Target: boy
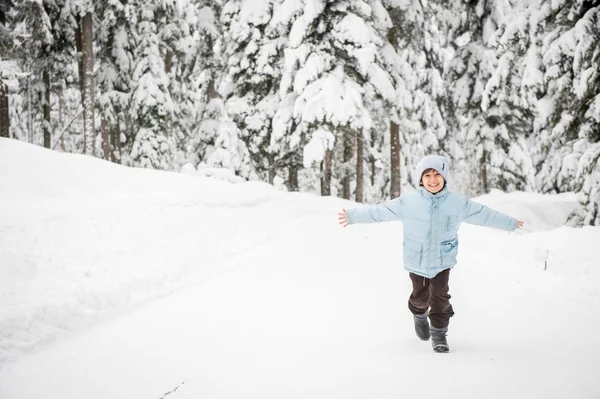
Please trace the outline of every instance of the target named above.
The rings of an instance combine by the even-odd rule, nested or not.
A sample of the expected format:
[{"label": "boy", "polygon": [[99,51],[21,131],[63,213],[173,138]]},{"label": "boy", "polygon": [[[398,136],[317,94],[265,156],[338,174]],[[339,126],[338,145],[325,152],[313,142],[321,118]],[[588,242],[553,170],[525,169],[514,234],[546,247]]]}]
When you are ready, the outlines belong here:
[{"label": "boy", "polygon": [[434,351],[443,353],[449,351],[446,335],[450,319],[454,314],[450,299],[448,282],[450,269],[455,266],[458,244],[457,232],[461,222],[498,228],[511,231],[523,226],[523,222],[500,213],[468,199],[464,196],[449,191],[446,186],[449,173],[449,162],[445,157],[430,155],[423,158],[416,167],[416,175],[419,179],[419,188],[398,198],[379,204],[339,212],[339,223],[345,227],[351,224],[382,222],[399,220],[403,222],[404,243],[403,241],[404,265],[411,278],[413,290],[407,305],[413,315],[416,335],[423,340],[427,340],[431,337]]}]

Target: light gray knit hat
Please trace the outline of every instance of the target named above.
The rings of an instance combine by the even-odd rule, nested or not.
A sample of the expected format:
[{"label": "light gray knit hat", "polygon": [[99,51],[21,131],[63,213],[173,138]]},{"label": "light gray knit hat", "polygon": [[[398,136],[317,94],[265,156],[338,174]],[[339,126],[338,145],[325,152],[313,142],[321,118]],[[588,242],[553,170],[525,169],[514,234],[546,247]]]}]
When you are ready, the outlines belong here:
[{"label": "light gray knit hat", "polygon": [[428,169],[435,169],[444,179],[447,184],[449,176],[449,162],[447,158],[441,156],[435,155],[427,155],[419,162],[416,168],[416,181],[420,183],[422,176],[423,172]]}]

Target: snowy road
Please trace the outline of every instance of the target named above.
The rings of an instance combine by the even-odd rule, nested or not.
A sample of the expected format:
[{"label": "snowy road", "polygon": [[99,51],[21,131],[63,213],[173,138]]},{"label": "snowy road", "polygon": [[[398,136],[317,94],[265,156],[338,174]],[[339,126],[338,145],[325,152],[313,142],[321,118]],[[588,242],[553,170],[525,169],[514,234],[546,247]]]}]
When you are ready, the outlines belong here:
[{"label": "snowy road", "polygon": [[[454,278],[456,316],[452,322],[450,355],[438,355],[414,336],[405,302],[409,291],[405,273],[389,259],[362,249],[366,243],[378,253],[384,252],[383,243],[372,243],[372,236],[348,231],[344,238],[323,226],[317,236],[296,236],[302,245],[282,237],[256,249],[241,261],[243,265],[213,277],[202,284],[119,317],[21,361],[0,380],[1,398],[160,398],[169,393],[168,398],[392,398],[413,396],[421,392],[432,395],[444,388],[450,398],[533,398],[597,398],[600,391],[592,371],[600,357],[599,345],[590,346],[589,331],[581,327],[589,312],[574,300],[566,304],[551,281],[534,281],[530,275],[518,282],[499,272],[498,283],[488,284],[457,269]],[[526,305],[520,312],[517,302]],[[552,312],[560,308],[560,318]]]},{"label": "snowy road", "polygon": [[[12,270],[3,281],[2,351],[18,355],[0,365],[0,399],[76,398],[97,399],[298,398],[393,398],[438,396],[451,399],[480,398],[600,398],[600,387],[597,383],[600,343],[593,335],[600,330],[600,321],[592,317],[600,311],[594,244],[600,240],[600,229],[537,228],[542,225],[519,195],[482,198],[495,206],[512,208],[530,222],[529,233],[510,233],[463,225],[459,261],[450,279],[456,316],[451,321],[449,339],[451,354],[436,354],[414,335],[411,316],[406,306],[410,282],[401,265],[401,225],[397,223],[340,228],[336,223],[336,211],[349,203],[337,199],[278,193],[261,185],[235,188],[205,182],[195,191],[189,180],[160,175],[161,184],[173,185],[138,206],[110,207],[110,211],[84,208],[67,196],[50,207],[46,201],[42,219],[30,212],[41,193],[20,209],[15,204],[23,200],[14,194],[9,205],[18,210],[0,221],[0,237],[11,246],[0,250],[0,260]],[[94,312],[92,324],[75,323],[59,337],[41,334],[49,324],[56,330],[66,321],[85,319],[85,311]],[[15,274],[25,259],[32,265],[30,275]],[[35,296],[30,289],[44,286],[56,294]],[[96,201],[118,203],[110,190]],[[79,305],[63,301],[63,297],[82,294]],[[112,250],[106,255],[96,247],[94,237]],[[0,183],[11,190],[11,179],[0,174]],[[561,201],[549,202],[546,207],[560,212]],[[105,171],[105,166],[93,164],[87,173]],[[75,251],[64,250],[80,234]],[[29,239],[44,242],[43,250],[30,244]],[[147,189],[159,177],[149,174]],[[40,336],[29,346],[33,330]],[[219,196],[230,203],[219,205]],[[155,286],[154,299],[147,291]]]}]

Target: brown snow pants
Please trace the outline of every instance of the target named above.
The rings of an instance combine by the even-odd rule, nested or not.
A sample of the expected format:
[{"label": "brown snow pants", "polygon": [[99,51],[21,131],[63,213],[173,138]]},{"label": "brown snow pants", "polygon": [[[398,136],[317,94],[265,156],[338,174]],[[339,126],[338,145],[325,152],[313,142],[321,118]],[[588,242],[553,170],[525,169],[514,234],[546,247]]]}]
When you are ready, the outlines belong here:
[{"label": "brown snow pants", "polygon": [[450,303],[449,287],[448,283],[449,279],[450,269],[446,269],[441,272],[431,279],[411,273],[410,274],[413,290],[408,302],[408,307],[413,314],[421,315],[429,310],[429,318],[432,326],[438,328],[445,328],[449,325],[449,320],[454,314],[452,306]]}]

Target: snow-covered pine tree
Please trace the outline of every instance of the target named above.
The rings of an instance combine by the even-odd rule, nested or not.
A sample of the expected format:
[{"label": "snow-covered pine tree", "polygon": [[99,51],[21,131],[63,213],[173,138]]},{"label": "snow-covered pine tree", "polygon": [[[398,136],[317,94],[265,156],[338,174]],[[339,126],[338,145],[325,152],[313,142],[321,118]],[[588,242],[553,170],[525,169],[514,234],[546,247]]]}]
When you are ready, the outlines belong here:
[{"label": "snow-covered pine tree", "polygon": [[195,66],[198,62],[199,57],[205,56],[200,51],[199,44],[202,40],[201,34],[198,30],[199,9],[204,1],[193,3],[188,0],[180,1],[170,15],[166,15],[164,25],[160,33],[160,40],[163,47],[162,51],[165,55],[165,71],[169,79],[169,90],[174,106],[174,111],[170,135],[175,145],[173,160],[173,168],[179,170],[186,161],[187,143],[192,137],[191,131],[197,114],[196,101],[200,91],[195,78]]},{"label": "snow-covered pine tree", "polygon": [[20,70],[11,74],[19,79],[12,89],[15,93],[10,100],[12,125],[15,129],[13,136],[49,147],[53,144],[53,134],[60,126],[61,121],[58,103],[67,78],[71,78],[72,66],[75,59],[73,32],[69,15],[65,11],[65,1],[41,2],[28,0],[16,3],[12,13],[11,35],[12,43],[11,56]]},{"label": "snow-covered pine tree", "polygon": [[600,51],[600,5],[595,2],[579,0],[560,6],[555,4],[550,8],[552,19],[548,16],[547,20],[553,22],[552,27],[545,39],[542,50],[548,84],[548,94],[550,98],[549,129],[541,134],[541,154],[548,154],[540,172],[543,191],[576,190],[583,208],[573,214],[570,222],[575,225],[587,224],[600,225]]},{"label": "snow-covered pine tree", "polygon": [[131,79],[134,62],[135,25],[137,21],[137,14],[132,3],[123,3],[117,0],[111,0],[97,4],[96,12],[99,22],[97,32],[97,43],[99,50],[97,58],[97,85],[98,89],[97,104],[99,111],[102,139],[102,149],[103,157],[114,162],[121,162],[121,141],[132,143],[133,134],[131,132],[132,127],[127,117],[131,87]]},{"label": "snow-covered pine tree", "polygon": [[[507,191],[519,190],[530,191],[534,188],[533,170],[529,156],[528,139],[532,131],[537,97],[540,91],[541,75],[539,68],[539,53],[536,47],[536,26],[531,24],[525,10],[516,4],[509,8],[496,10],[491,10],[491,16],[501,14],[504,18],[496,18],[500,24],[496,32],[491,34],[487,45],[496,49],[497,61],[492,72],[487,81],[482,95],[481,108],[484,114],[485,124],[480,128],[484,152],[480,158],[486,178],[487,188],[497,188]],[[494,142],[492,146],[485,145],[490,141]]]},{"label": "snow-covered pine tree", "polygon": [[454,42],[455,53],[449,67],[447,79],[458,118],[458,133],[457,142],[461,145],[453,149],[457,163],[455,178],[462,191],[470,195],[475,195],[487,192],[492,188],[507,190],[533,190],[533,171],[529,157],[527,139],[531,131],[537,98],[535,94],[540,91],[541,73],[537,68],[539,61],[534,47],[529,48],[530,38],[529,28],[520,9],[504,8],[501,2],[482,1],[475,4],[467,3],[460,21],[460,29]]},{"label": "snow-covered pine tree", "polygon": [[598,154],[600,107],[600,80],[598,72],[600,65],[598,49],[600,45],[599,12],[600,5],[584,0],[549,3],[539,0],[533,4],[523,1],[524,8],[529,11],[530,25],[540,27],[538,42],[545,89],[538,102],[538,116],[534,125],[532,160],[536,168],[537,189],[543,192],[577,191],[583,207],[572,215],[571,223],[575,225],[588,224],[598,224],[599,178]]},{"label": "snow-covered pine tree", "polygon": [[240,170],[240,166],[235,160],[238,155],[238,149],[235,144],[230,152],[228,147],[214,147],[231,141],[222,139],[236,133],[231,131],[223,103],[217,90],[223,75],[222,53],[222,35],[219,17],[222,3],[209,0],[196,0],[188,4],[180,11],[181,28],[182,32],[179,39],[174,43],[175,65],[175,73],[171,80],[171,90],[178,104],[178,112],[187,120],[186,125],[178,126],[180,139],[177,144],[183,156],[180,162],[186,162],[194,167],[211,168],[224,168],[236,175]]},{"label": "snow-covered pine tree", "polygon": [[[49,121],[44,122],[42,111],[46,98],[46,89],[47,79],[41,79],[44,72],[46,73],[45,77],[48,77],[49,59],[53,41],[54,40],[51,21],[47,9],[41,2],[27,0],[18,4],[15,11],[17,20],[16,33],[16,55],[19,59],[20,68],[26,72],[20,82],[20,95],[27,99],[24,105],[27,109],[27,138],[37,144],[44,144],[44,134],[48,138]],[[24,112],[15,115],[25,116]]]},{"label": "snow-covered pine tree", "polygon": [[[375,21],[384,11],[380,1],[341,0],[331,1],[286,2],[287,21],[291,21],[288,47],[285,53],[285,68],[280,90],[289,95],[294,105],[293,116],[295,125],[291,131],[292,142],[304,145],[304,166],[308,168],[323,162],[321,191],[323,195],[334,194],[335,184],[330,181],[333,150],[337,139],[340,151],[344,151],[345,135],[350,142],[359,133],[368,137],[373,127],[373,115],[369,109],[379,97],[391,102],[396,96],[394,85],[382,59],[381,50],[386,42]],[[342,178],[347,175],[338,172],[336,177]],[[341,171],[352,169],[347,167]]]},{"label": "snow-covered pine tree", "polygon": [[286,39],[282,34],[282,24],[274,14],[285,7],[280,4],[282,0],[262,0],[258,1],[230,0],[223,7],[221,17],[225,42],[225,55],[230,87],[224,87],[227,111],[239,129],[241,138],[246,144],[253,167],[260,177],[273,183],[277,175],[285,170],[297,149],[290,146],[287,130],[291,120],[289,111],[290,101],[280,94],[279,87],[282,78],[283,52]]},{"label": "snow-covered pine tree", "polygon": [[172,1],[153,0],[145,1],[140,1],[135,3],[138,14],[136,53],[132,79],[132,89],[130,107],[130,113],[135,125],[135,136],[129,158],[122,161],[127,164],[140,167],[170,170],[173,166],[174,141],[170,134],[174,112],[174,105],[169,92],[169,79],[165,71],[165,59],[166,55],[162,48],[159,36],[160,29],[165,25],[166,15],[171,15],[174,5]]},{"label": "snow-covered pine tree", "polygon": [[451,133],[455,126],[451,103],[444,79],[444,70],[450,55],[448,50],[455,36],[457,15],[453,14],[449,3],[445,1],[409,2],[393,0],[386,1],[393,23],[391,42],[401,57],[409,66],[406,70],[411,72],[406,88],[410,92],[403,98],[399,98],[399,107],[403,112],[399,119],[401,153],[403,158],[402,165],[405,172],[404,179],[413,186],[417,186],[413,172],[417,162],[425,155],[433,153],[447,156],[453,161],[454,137]]},{"label": "snow-covered pine tree", "polygon": [[12,36],[10,32],[11,17],[14,5],[11,0],[2,3],[0,7],[0,94],[0,137],[10,137],[10,118],[9,99],[8,74],[3,73],[6,68],[6,64],[8,61],[8,55],[12,50],[14,45]]}]

